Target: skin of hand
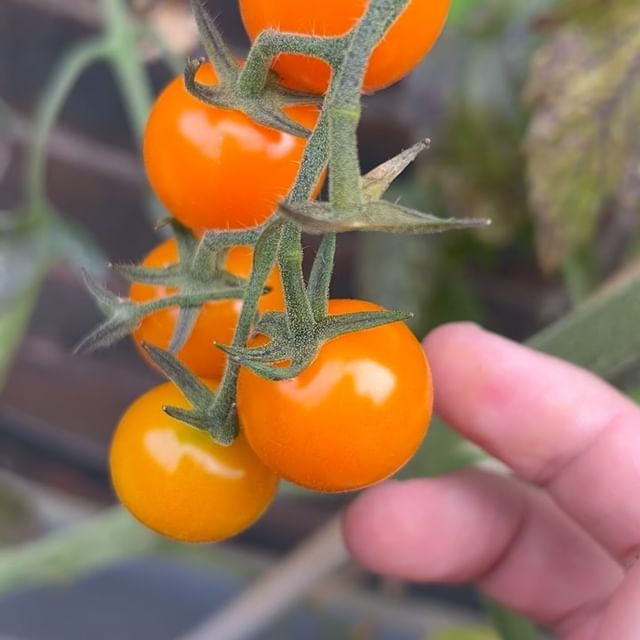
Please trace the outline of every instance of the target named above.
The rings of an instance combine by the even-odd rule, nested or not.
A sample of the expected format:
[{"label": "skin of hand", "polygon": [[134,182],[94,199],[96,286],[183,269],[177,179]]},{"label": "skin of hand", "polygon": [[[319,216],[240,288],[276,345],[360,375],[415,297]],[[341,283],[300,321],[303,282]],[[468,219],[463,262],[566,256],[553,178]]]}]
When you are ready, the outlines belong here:
[{"label": "skin of hand", "polygon": [[344,539],[353,558],[371,571],[404,580],[449,583],[475,583],[481,590],[509,606],[552,628],[562,640],[640,640],[640,408],[605,382],[575,366],[511,342],[471,324],[451,324],[433,331],[424,342],[433,373],[436,412],[454,429],[509,466],[512,476],[472,470],[438,478],[386,482],[362,493],[348,508],[343,521]]}]

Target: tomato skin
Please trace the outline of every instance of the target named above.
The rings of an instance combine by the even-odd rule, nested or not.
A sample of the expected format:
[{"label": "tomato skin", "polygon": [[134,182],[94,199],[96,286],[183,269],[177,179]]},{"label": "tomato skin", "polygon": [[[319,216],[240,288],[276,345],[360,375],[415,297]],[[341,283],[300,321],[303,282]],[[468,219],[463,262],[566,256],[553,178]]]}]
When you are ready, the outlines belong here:
[{"label": "tomato skin", "polygon": [[[187,341],[177,355],[180,361],[200,377],[215,380],[222,379],[227,356],[215,344],[231,344],[243,302],[237,299],[205,302]],[[175,327],[179,310],[175,307],[160,310],[143,318],[133,334],[134,340],[145,360],[154,366],[145,351],[140,348],[143,343],[149,343],[164,349],[168,349]],[[243,245],[230,248],[225,265],[227,270],[236,275],[246,278],[251,274],[253,250]],[[278,271],[274,269],[266,283],[272,290],[259,298],[259,312],[284,310],[284,295]],[[166,267],[178,261],[178,252],[175,240],[171,238],[155,247],[144,259],[143,265],[149,267]],[[154,284],[132,283],[128,297],[139,303],[168,296],[176,292],[172,288]]]},{"label": "tomato skin", "polygon": [[[376,483],[393,474],[407,462],[419,446],[426,433],[431,415],[433,394],[429,368],[421,345],[403,322],[340,336],[324,344],[314,362],[295,379],[270,382],[242,367],[238,383],[238,412],[243,431],[258,457],[281,477],[307,488],[323,491],[348,491]],[[335,314],[380,309],[376,304],[356,300],[331,300],[329,312]]]},{"label": "tomato skin", "polygon": [[[367,93],[373,92],[396,82],[410,72],[428,52],[436,42],[444,26],[449,10],[450,0],[410,0],[406,8],[391,27],[382,42],[374,49],[365,76],[363,90]],[[244,27],[252,41],[261,31],[270,28],[285,32],[324,36],[339,36],[350,30],[365,12],[369,0],[239,0]],[[325,93],[329,84],[330,70],[327,64],[318,59],[291,54],[279,55],[273,66],[288,87],[318,93]]]},{"label": "tomato skin", "polygon": [[[295,180],[306,144],[305,139],[260,125],[241,112],[221,109],[201,102],[187,92],[180,75],[168,85],[154,103],[144,132],[143,155],[148,178],[154,191],[160,200],[175,217],[188,227],[225,229],[248,228],[264,222],[275,210],[278,202],[285,198]],[[318,109],[313,106],[296,106],[285,109],[289,117],[312,130],[318,118]],[[195,78],[203,84],[215,84],[217,80],[211,64],[202,64]]]},{"label": "tomato skin", "polygon": [[169,417],[161,408],[166,405],[188,408],[188,404],[176,386],[166,383],[151,390],[136,400],[123,415],[114,434],[110,455],[110,467],[113,486],[121,502],[137,519],[150,528],[168,537],[185,542],[214,542],[236,535],[254,523],[272,502],[279,479],[255,456],[242,433],[229,448],[217,444],[208,434]]}]

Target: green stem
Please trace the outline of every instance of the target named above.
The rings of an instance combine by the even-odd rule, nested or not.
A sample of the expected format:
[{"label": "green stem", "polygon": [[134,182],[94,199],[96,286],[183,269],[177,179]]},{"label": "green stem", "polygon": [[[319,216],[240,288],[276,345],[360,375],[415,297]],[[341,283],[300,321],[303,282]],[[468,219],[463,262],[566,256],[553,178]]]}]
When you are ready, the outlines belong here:
[{"label": "green stem", "polygon": [[166,43],[163,37],[159,34],[157,30],[145,22],[136,25],[137,37],[141,40],[146,38],[156,46],[164,63],[169,70],[176,75],[181,75],[184,71],[184,63],[183,59],[175,54]]},{"label": "green stem", "polygon": [[[246,344],[258,310],[258,301],[264,290],[265,285],[276,259],[280,242],[282,227],[282,222],[277,218],[272,218],[255,246],[251,275],[246,288],[241,311],[238,320],[232,345],[243,348]],[[239,369],[239,365],[229,359],[211,411],[221,422],[230,425],[233,421],[229,419],[235,405],[236,386]]]},{"label": "green stem", "polygon": [[124,0],[100,0],[105,20],[106,36],[109,47],[109,59],[121,91],[130,119],[132,127],[138,139],[142,138],[148,114],[153,101],[153,93],[144,64],[140,58],[138,49],[139,29],[129,14],[127,6]]},{"label": "green stem", "polygon": [[259,34],[252,46],[243,69],[238,78],[237,88],[240,95],[251,97],[258,97],[264,89],[267,81],[272,61],[275,56],[284,53],[290,53],[315,57],[323,60],[332,65],[337,65],[340,59],[343,37],[329,38],[321,38],[271,30],[266,30]]},{"label": "green stem", "polygon": [[293,337],[300,335],[314,324],[314,318],[310,302],[305,287],[302,264],[303,260],[303,251],[301,241],[301,233],[298,228],[288,223],[283,230],[278,258],[286,304],[287,317]]},{"label": "green stem", "polygon": [[[347,54],[342,57],[317,124],[308,141],[295,182],[287,198],[289,202],[306,201],[311,198],[315,187],[327,165],[329,154],[329,121],[336,118],[336,113],[331,115],[332,109],[338,107],[338,113],[355,105],[359,109],[361,88],[367,62],[378,41],[407,4],[409,0],[371,0],[368,8],[353,33],[346,36],[342,43],[349,43]],[[242,348],[246,344],[257,313],[257,303],[275,259],[274,243],[257,241],[254,256],[254,267],[244,299],[232,346]],[[278,245],[282,239],[280,259],[285,296],[292,301],[300,296],[300,288],[304,287],[302,272],[292,258],[302,252],[301,235],[297,227],[291,223],[286,223],[281,227],[276,216],[266,228],[270,230],[278,226]],[[227,416],[233,411],[239,364],[228,359],[224,375],[212,411],[217,416]],[[346,170],[354,170],[358,180],[358,192],[360,192],[360,167],[347,166]],[[302,310],[303,316],[295,321],[305,321],[307,313],[312,314],[310,307]],[[357,127],[357,121],[350,119],[350,125],[355,133]],[[355,137],[351,135],[350,142],[355,144]],[[266,67],[266,60],[262,57],[261,62]],[[258,272],[255,268],[258,264],[262,267]]]},{"label": "green stem", "polygon": [[50,134],[61,109],[79,77],[89,66],[107,55],[107,47],[103,38],[81,43],[66,53],[56,71],[50,79],[41,99],[36,117],[34,134],[27,165],[26,178],[27,210],[32,222],[42,221],[47,215],[46,176],[47,147]]},{"label": "green stem", "polygon": [[341,64],[336,71],[325,109],[330,120],[329,131],[330,163],[330,200],[336,209],[349,210],[362,204],[361,174],[357,148],[357,131],[361,110],[360,103],[364,77],[371,53],[386,32],[408,4],[408,0],[371,0],[365,14],[350,36],[344,56],[348,64]]},{"label": "green stem", "polygon": [[328,302],[330,290],[330,286],[333,269],[336,245],[336,234],[327,234],[323,237],[316,254],[310,275],[307,290],[313,313],[316,322],[320,321],[326,317],[328,309]]},{"label": "green stem", "polygon": [[213,300],[242,299],[243,290],[240,288],[235,288],[222,289],[215,291],[207,291],[200,293],[186,294],[182,293],[171,296],[155,299],[149,302],[136,304],[136,314],[141,318],[150,314],[169,307],[189,307],[200,306]]},{"label": "green stem", "polygon": [[70,576],[85,574],[92,570],[146,552],[164,543],[161,538],[142,526],[134,526],[131,517],[119,507],[104,512],[81,524],[48,536],[38,541],[0,551],[0,593],[33,584],[41,584],[47,581],[55,582]]}]

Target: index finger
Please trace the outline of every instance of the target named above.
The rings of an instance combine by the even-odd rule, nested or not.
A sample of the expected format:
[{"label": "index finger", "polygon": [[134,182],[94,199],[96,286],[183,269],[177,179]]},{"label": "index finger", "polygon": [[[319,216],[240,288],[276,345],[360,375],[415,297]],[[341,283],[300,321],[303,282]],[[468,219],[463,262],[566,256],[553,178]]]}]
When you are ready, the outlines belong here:
[{"label": "index finger", "polygon": [[556,502],[622,562],[632,558],[640,546],[640,502],[636,498],[640,485],[640,411],[635,404],[600,379],[570,364],[521,346],[469,324],[453,324],[435,330],[424,342],[433,373],[436,412],[455,429],[503,461],[522,477],[547,489]]}]

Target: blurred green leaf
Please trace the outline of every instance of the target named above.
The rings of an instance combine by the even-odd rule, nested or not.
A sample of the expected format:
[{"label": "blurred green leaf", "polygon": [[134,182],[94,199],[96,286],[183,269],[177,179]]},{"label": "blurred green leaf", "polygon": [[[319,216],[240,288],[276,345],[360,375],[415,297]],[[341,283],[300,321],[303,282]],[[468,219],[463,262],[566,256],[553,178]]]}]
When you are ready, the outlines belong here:
[{"label": "blurred green leaf", "polygon": [[477,0],[454,0],[451,5],[448,22],[452,25],[464,21],[468,14],[477,4]]},{"label": "blurred green leaf", "polygon": [[88,272],[94,279],[99,279],[104,276],[108,260],[90,232],[85,228],[69,219],[52,213],[50,227],[51,239],[53,252],[56,257],[67,262],[79,270]]},{"label": "blurred green leaf", "polygon": [[418,477],[442,475],[467,468],[487,457],[486,453],[462,437],[438,418],[433,417],[426,439],[409,463],[395,476],[400,479]]},{"label": "blurred green leaf", "polygon": [[589,370],[623,389],[633,389],[640,384],[640,292],[640,263],[636,263],[569,314],[530,339],[528,344],[541,351],[549,353],[574,363]]},{"label": "blurred green leaf", "polygon": [[11,109],[7,106],[5,102],[0,99],[0,181],[2,180],[9,165],[10,155],[10,147],[12,139],[12,123],[13,115]]},{"label": "blurred green leaf", "polygon": [[50,253],[45,226],[38,224],[22,224],[22,220],[16,216],[0,213],[0,309],[4,309],[32,287],[46,269],[50,260]]},{"label": "blurred green leaf", "polygon": [[481,625],[471,625],[469,626],[463,626],[445,630],[428,636],[425,640],[500,640],[500,637],[492,627]]},{"label": "blurred green leaf", "polygon": [[38,293],[38,287],[34,284],[30,289],[23,291],[19,297],[13,299],[11,303],[2,305],[0,309],[0,391],[3,386],[14,356],[23,334],[27,326],[30,315]]},{"label": "blurred green leaf", "polygon": [[536,640],[539,636],[535,626],[526,618],[506,608],[500,604],[487,597],[482,597],[501,640]]},{"label": "blurred green leaf", "polygon": [[534,211],[539,259],[548,271],[557,268],[573,251],[591,240],[596,230],[599,217],[606,206],[636,211],[640,203],[640,180],[637,169],[640,158],[640,43],[640,4],[634,2],[592,2],[590,9],[597,14],[598,22],[588,22],[591,12],[576,10],[573,15],[563,6],[564,20],[534,57],[527,95],[535,109],[526,139],[531,204]]},{"label": "blurred green leaf", "polygon": [[41,224],[22,224],[21,218],[0,212],[0,389],[3,384],[21,338],[27,326],[30,314],[38,294],[40,284],[50,265],[51,255],[45,226]]}]

